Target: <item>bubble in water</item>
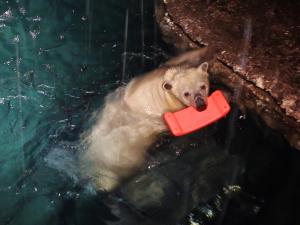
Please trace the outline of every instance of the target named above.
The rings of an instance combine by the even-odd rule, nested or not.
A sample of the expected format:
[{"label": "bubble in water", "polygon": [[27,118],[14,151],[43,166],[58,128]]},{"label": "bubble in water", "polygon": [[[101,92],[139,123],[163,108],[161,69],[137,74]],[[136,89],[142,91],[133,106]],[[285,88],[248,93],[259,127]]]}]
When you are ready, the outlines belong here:
[{"label": "bubble in water", "polygon": [[9,9],[6,11],[1,15],[0,16],[0,21],[6,21],[12,19],[13,17],[11,9]]},{"label": "bubble in water", "polygon": [[246,118],[246,114],[241,114],[239,117],[240,120],[245,120]]},{"label": "bubble in water", "polygon": [[149,161],[147,168],[150,170],[153,168],[158,167],[156,166],[160,165],[160,162],[156,160],[153,160]]},{"label": "bubble in water", "polygon": [[242,186],[236,185],[228,185],[228,186],[223,188],[223,190],[225,194],[229,194],[237,192],[240,192],[242,188],[240,187]]},{"label": "bubble in water", "polygon": [[253,211],[256,215],[260,210],[261,208],[258,206],[254,206],[253,209]]},{"label": "bubble in water", "polygon": [[42,20],[40,16],[35,16],[37,17],[31,18],[33,19],[31,20],[36,22],[37,21],[41,21]]},{"label": "bubble in water", "polygon": [[29,31],[30,35],[31,35],[32,39],[36,39],[37,35],[41,34],[40,33],[40,31],[36,30],[32,30],[34,31]]},{"label": "bubble in water", "polygon": [[207,208],[203,208],[205,209],[202,209],[202,211],[206,216],[208,219],[212,219],[214,217],[214,213],[211,209]]},{"label": "bubble in water", "polygon": [[49,64],[42,64],[45,68],[47,70],[51,70],[52,66]]},{"label": "bubble in water", "polygon": [[17,37],[16,35],[13,39],[13,44],[19,43],[20,39],[18,34]]},{"label": "bubble in water", "polygon": [[26,9],[23,7],[19,7],[19,10],[22,15],[25,15],[26,13]]},{"label": "bubble in water", "polygon": [[27,17],[26,20],[35,22],[39,22],[43,19],[39,16],[34,16],[36,17]]},{"label": "bubble in water", "polygon": [[9,60],[5,62],[4,61],[4,65],[8,65],[8,67],[11,63],[11,61]]}]

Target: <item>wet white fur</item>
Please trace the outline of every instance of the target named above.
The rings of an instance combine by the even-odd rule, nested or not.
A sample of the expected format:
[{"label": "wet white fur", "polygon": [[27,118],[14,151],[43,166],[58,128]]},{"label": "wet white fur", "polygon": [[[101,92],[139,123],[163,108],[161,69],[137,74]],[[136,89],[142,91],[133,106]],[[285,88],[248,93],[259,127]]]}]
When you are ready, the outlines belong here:
[{"label": "wet white fur", "polygon": [[[167,130],[166,126],[162,118],[163,113],[167,111],[175,111],[184,108],[186,103],[181,99],[182,93],[176,93],[184,87],[190,89],[205,83],[208,87],[207,62],[196,68],[191,68],[179,67],[170,65],[159,68],[145,75],[134,79],[125,87],[121,87],[106,97],[104,108],[98,113],[95,125],[88,132],[83,135],[82,142],[86,148],[80,158],[81,166],[81,171],[84,177],[89,177],[93,182],[96,188],[101,190],[112,191],[124,180],[137,172],[145,163],[147,151],[160,133]],[[162,87],[165,82],[169,82],[173,85],[173,90],[167,90]]]}]

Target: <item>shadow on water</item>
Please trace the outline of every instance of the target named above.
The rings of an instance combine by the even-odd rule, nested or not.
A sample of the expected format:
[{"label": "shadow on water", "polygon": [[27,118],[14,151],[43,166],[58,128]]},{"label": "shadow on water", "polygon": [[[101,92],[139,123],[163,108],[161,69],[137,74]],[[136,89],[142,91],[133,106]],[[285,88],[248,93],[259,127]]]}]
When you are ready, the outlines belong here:
[{"label": "shadow on water", "polygon": [[[103,104],[103,96],[134,76],[157,66],[168,56],[167,49],[160,40],[153,17],[154,8],[152,1],[123,1],[95,0],[77,1],[37,0],[0,1],[0,115],[1,119],[0,130],[1,137],[0,164],[0,224],[14,225],[39,224],[193,224],[233,224],[290,224],[297,220],[296,211],[300,196],[297,187],[299,175],[299,153],[292,149],[277,135],[263,125],[261,121],[250,114],[245,117],[236,109],[237,119],[233,124],[228,118],[204,130],[182,138],[162,136],[149,156],[149,164],[147,168],[123,186],[115,194],[108,196],[96,192],[84,181],[80,180],[76,163],[76,156],[79,134],[89,126],[88,119],[93,112]],[[234,133],[230,140],[230,148],[225,152],[228,135],[233,129]]]}]

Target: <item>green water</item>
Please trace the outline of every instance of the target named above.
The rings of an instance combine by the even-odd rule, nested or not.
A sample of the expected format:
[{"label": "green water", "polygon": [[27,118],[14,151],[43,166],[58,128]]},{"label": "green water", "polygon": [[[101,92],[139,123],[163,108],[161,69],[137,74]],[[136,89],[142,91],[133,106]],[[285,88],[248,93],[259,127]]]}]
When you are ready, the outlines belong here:
[{"label": "green water", "polygon": [[[0,148],[0,224],[26,224],[30,225],[39,224],[74,224],[60,219],[60,212],[64,209],[65,199],[80,195],[74,189],[74,180],[47,165],[44,159],[45,155],[54,148],[57,143],[62,143],[59,148],[64,148],[71,151],[72,145],[76,140],[91,112],[102,104],[103,97],[106,93],[119,85],[122,80],[127,81],[133,76],[154,65],[158,49],[155,44],[156,40],[156,32],[152,15],[153,11],[153,3],[148,1],[144,5],[144,10],[142,14],[140,1],[85,0],[76,1],[38,0],[32,1],[24,0],[0,1],[0,115],[1,119],[0,128],[1,139]],[[128,10],[128,27],[126,67],[123,66],[124,39],[126,10]]]}]

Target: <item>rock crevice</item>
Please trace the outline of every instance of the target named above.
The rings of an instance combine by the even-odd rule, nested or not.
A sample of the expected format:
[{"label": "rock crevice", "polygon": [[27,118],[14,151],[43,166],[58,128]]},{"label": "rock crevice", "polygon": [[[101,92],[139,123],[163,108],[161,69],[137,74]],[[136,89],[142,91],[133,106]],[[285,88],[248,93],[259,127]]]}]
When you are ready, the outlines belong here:
[{"label": "rock crevice", "polygon": [[202,47],[208,45],[211,53],[214,57],[210,57],[210,69],[213,79],[229,88],[234,96],[238,95],[237,102],[240,106],[258,114],[268,126],[279,131],[288,141],[294,147],[300,150],[300,40],[299,36],[300,30],[300,18],[298,14],[300,7],[300,2],[288,0],[269,0],[265,1],[251,0],[247,1],[237,0],[216,1],[198,0],[158,0],[156,8],[156,19],[159,25],[164,40],[180,51],[188,49]]}]

